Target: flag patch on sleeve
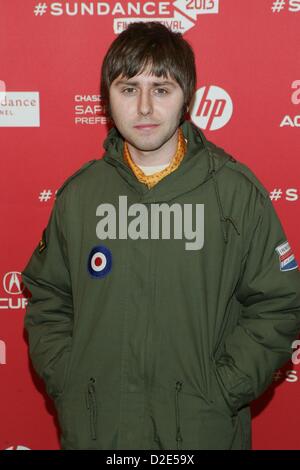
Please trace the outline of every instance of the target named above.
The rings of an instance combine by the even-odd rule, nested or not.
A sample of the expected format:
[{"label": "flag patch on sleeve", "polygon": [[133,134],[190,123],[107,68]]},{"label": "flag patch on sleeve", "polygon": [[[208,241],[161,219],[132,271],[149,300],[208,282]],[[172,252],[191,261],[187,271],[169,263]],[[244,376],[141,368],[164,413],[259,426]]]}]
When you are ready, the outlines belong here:
[{"label": "flag patch on sleeve", "polygon": [[275,249],[277,253],[279,258],[280,268],[281,271],[289,271],[295,269],[299,268],[298,267],[295,257],[287,240],[285,242],[276,247]]}]

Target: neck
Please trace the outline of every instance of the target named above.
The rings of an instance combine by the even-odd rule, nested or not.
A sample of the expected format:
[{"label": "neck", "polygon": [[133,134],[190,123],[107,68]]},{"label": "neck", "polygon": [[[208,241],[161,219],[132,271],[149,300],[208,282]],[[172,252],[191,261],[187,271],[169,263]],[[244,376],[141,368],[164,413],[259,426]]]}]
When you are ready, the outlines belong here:
[{"label": "neck", "polygon": [[140,150],[133,146],[128,142],[127,143],[128,147],[131,157],[135,164],[145,166],[153,166],[158,165],[169,164],[176,152],[178,143],[178,128],[173,136],[158,149],[153,151],[146,151]]}]

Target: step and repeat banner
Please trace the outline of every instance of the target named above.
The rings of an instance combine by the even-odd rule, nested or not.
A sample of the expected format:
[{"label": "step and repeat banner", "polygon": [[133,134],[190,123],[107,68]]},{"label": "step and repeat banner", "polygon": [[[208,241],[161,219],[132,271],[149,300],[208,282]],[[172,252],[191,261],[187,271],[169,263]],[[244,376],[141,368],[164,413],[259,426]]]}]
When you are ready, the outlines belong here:
[{"label": "step and repeat banner", "polygon": [[[109,125],[105,106],[99,92],[101,64],[107,49],[115,37],[134,21],[159,21],[184,35],[195,51],[198,78],[195,103],[190,118],[203,131],[207,138],[250,167],[266,188],[283,225],[296,259],[300,261],[300,235],[298,231],[300,212],[300,0],[187,0],[165,1],[70,1],[0,0],[0,55],[1,59],[0,76],[1,199],[0,328],[0,450],[59,449],[59,430],[54,408],[30,363],[26,335],[23,324],[26,305],[20,274],[38,243],[51,211],[57,190],[63,181],[88,160],[103,157],[103,144]],[[299,421],[300,411],[300,339],[292,343],[290,361],[273,375],[273,383],[263,395],[252,404],[253,449],[300,449]]]}]

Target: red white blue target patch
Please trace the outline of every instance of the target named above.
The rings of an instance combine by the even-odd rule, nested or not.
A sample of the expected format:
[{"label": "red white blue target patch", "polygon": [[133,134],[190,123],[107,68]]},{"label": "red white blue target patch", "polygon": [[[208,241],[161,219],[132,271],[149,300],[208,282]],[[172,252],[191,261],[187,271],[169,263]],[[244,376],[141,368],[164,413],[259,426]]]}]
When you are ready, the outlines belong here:
[{"label": "red white blue target patch", "polygon": [[286,240],[285,242],[280,245],[277,247],[275,249],[279,257],[280,266],[280,270],[283,271],[289,271],[295,269],[299,268],[298,267],[294,254],[293,254],[289,244]]},{"label": "red white blue target patch", "polygon": [[88,271],[92,277],[100,278],[106,276],[110,272],[112,265],[112,258],[111,251],[107,247],[103,246],[95,246],[91,251],[89,255],[88,262]]}]

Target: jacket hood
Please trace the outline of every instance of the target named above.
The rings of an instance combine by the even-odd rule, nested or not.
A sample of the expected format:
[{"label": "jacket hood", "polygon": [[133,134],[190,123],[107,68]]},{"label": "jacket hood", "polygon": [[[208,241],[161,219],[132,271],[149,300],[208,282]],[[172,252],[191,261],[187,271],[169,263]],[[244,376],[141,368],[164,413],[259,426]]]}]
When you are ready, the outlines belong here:
[{"label": "jacket hood", "polygon": [[123,155],[124,139],[115,127],[111,128],[103,144],[105,151],[106,151],[102,159],[107,163],[114,166],[121,176],[140,196],[139,203],[152,203],[169,202],[181,195],[193,190],[207,181],[212,178],[219,210],[220,218],[220,223],[225,244],[228,242],[227,227],[229,222],[232,224],[238,234],[240,234],[234,221],[230,216],[224,215],[224,211],[221,200],[216,175],[224,166],[228,160],[236,161],[233,157],[206,139],[203,132],[196,126],[192,122],[185,120],[180,126],[187,141],[187,151],[181,163],[177,169],[161,180],[162,184],[159,183],[150,189],[144,184],[139,181],[128,166],[123,159]]}]

